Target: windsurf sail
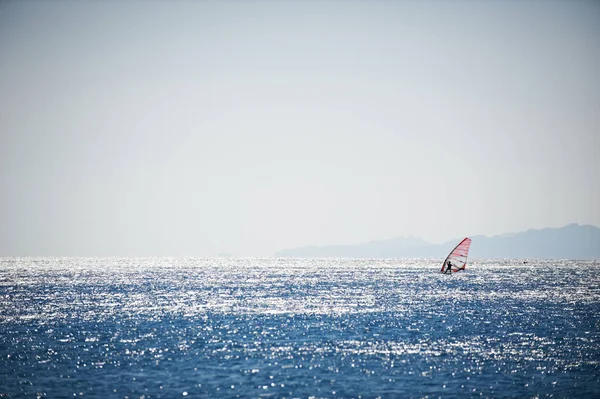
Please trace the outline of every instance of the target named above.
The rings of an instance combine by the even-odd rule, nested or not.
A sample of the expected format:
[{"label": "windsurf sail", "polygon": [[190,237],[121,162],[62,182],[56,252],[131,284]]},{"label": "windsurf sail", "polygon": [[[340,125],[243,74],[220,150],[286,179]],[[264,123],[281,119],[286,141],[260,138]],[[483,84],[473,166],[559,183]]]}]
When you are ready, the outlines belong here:
[{"label": "windsurf sail", "polygon": [[467,259],[470,246],[472,240],[467,237],[462,240],[449,254],[443,263],[441,272],[445,272],[447,269],[449,263],[450,263],[452,272],[457,272],[461,270],[464,270],[467,262]]}]

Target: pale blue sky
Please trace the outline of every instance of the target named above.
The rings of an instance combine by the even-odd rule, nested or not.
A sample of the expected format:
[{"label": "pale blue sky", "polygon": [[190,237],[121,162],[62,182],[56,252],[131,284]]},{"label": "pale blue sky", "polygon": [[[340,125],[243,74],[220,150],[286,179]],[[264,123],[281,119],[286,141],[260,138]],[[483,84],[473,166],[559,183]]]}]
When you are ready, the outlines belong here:
[{"label": "pale blue sky", "polygon": [[280,249],[306,245],[340,244],[411,235],[435,242],[476,234],[490,235],[575,222],[600,225],[600,3],[591,1],[440,2],[214,1],[101,1],[5,2],[0,4],[0,255],[215,255],[225,252],[242,256],[269,255]]}]

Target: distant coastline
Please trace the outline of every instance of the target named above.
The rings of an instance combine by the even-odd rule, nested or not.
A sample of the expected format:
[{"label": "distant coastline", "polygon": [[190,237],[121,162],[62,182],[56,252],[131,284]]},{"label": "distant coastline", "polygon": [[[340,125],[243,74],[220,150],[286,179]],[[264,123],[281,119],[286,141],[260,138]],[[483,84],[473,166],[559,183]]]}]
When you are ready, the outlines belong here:
[{"label": "distant coastline", "polygon": [[[526,231],[489,237],[481,235],[470,236],[473,240],[470,253],[470,258],[515,258],[570,259],[591,260],[600,259],[600,228],[590,225],[570,224],[560,228],[531,229]],[[277,257],[330,257],[375,258],[444,257],[463,237],[452,240],[442,244],[432,244],[418,238],[411,237],[372,241],[367,243],[354,245],[310,246],[284,250],[277,253]]]}]

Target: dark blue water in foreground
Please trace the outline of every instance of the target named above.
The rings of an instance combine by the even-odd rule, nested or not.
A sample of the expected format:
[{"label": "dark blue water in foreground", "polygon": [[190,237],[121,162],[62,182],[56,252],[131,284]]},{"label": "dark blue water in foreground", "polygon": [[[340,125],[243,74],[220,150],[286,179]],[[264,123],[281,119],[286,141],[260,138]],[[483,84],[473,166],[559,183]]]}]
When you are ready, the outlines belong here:
[{"label": "dark blue water in foreground", "polygon": [[172,259],[4,259],[0,260],[0,397],[71,397],[160,398],[188,397],[359,398],[488,397],[600,397],[600,263],[531,261],[527,266],[520,261],[473,261],[465,272],[450,276],[438,274],[438,261],[414,260]]}]

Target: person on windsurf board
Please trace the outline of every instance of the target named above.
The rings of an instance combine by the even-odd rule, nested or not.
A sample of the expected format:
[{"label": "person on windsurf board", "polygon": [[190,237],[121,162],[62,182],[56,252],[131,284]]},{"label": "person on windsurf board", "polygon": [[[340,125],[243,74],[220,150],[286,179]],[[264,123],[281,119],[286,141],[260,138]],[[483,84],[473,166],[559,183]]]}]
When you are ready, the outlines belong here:
[{"label": "person on windsurf board", "polygon": [[446,274],[460,271],[464,271],[467,261],[468,254],[470,246],[472,240],[470,238],[466,237],[451,251],[442,264],[440,272]]},{"label": "person on windsurf board", "polygon": [[449,273],[451,274],[452,272],[452,268],[451,270],[452,265],[451,261],[448,261],[447,264],[447,268],[444,273],[445,274]]}]

